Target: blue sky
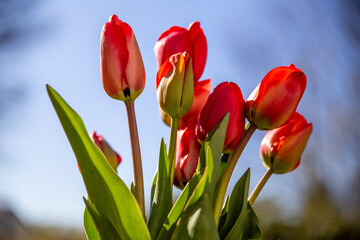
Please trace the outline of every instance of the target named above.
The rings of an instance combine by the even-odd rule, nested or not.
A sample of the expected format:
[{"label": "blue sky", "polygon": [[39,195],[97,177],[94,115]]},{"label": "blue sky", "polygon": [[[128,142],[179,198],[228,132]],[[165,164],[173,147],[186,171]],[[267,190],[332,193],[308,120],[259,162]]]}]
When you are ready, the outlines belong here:
[{"label": "blue sky", "polygon": [[[73,153],[45,91],[46,82],[55,88],[83,119],[89,132],[95,130],[104,136],[124,159],[117,171],[127,185],[132,181],[132,166],[125,108],[123,103],[107,96],[101,85],[99,69],[100,35],[102,27],[112,14],[117,14],[120,19],[130,24],[134,31],[143,57],[147,77],[145,90],[135,103],[144,168],[147,208],[149,209],[150,184],[157,165],[157,157],[161,136],[168,140],[169,130],[159,118],[155,87],[156,64],[153,47],[159,35],[173,25],[187,27],[193,21],[200,21],[208,42],[208,60],[202,79],[212,78],[213,87],[223,81],[235,81],[240,87],[245,99],[268,71],[275,67],[293,63],[306,73],[310,82],[325,71],[321,65],[322,54],[337,57],[338,50],[326,51],[341,42],[341,38],[331,39],[315,31],[316,27],[325,27],[331,34],[336,31],[332,13],[332,1],[327,5],[315,4],[308,6],[298,1],[292,2],[292,6],[287,6],[285,1],[276,1],[275,6],[265,1],[238,2],[200,1],[134,1],[62,1],[48,0],[39,3],[31,19],[44,25],[44,30],[29,47],[14,56],[7,65],[10,69],[23,79],[22,83],[26,89],[25,99],[6,116],[6,128],[0,141],[5,149],[0,167],[0,200],[10,205],[22,220],[29,223],[82,227],[82,214],[84,206],[82,198],[86,193]],[[296,207],[301,189],[296,183],[305,170],[300,166],[295,172],[281,176],[274,176],[261,194],[260,198],[282,194],[282,202],[290,203],[287,208]],[[258,155],[258,147],[264,132],[257,132],[250,142],[239,162],[231,182],[230,188],[249,166],[252,170],[252,188],[265,171]],[[320,83],[315,81],[309,84],[299,108],[310,121],[315,122],[308,107]],[[312,56],[313,64],[303,55],[313,51],[311,46],[323,46],[316,51],[321,55]],[[310,76],[316,63],[320,72],[318,76]],[[309,35],[309,28],[314,35]]]}]

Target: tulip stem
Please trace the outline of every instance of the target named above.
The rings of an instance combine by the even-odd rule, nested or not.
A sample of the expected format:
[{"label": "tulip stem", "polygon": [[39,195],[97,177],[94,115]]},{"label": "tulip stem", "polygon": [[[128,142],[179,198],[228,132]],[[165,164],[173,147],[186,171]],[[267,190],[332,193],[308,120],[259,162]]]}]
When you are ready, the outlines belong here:
[{"label": "tulip stem", "polygon": [[215,193],[216,199],[215,197],[214,210],[214,217],[216,225],[217,226],[218,226],[221,210],[226,192],[231,176],[239,158],[248,142],[251,137],[256,129],[256,125],[252,124],[247,127],[247,128],[244,134],[244,135],[237,146],[235,150],[230,157],[228,162],[220,178],[216,187]]},{"label": "tulip stem", "polygon": [[170,179],[171,187],[173,184],[174,174],[175,160],[176,148],[177,132],[178,118],[171,118],[171,126],[169,143],[168,154],[169,159],[170,163]]},{"label": "tulip stem", "polygon": [[128,119],[129,131],[131,144],[133,164],[134,177],[135,193],[135,197],[138,203],[141,213],[145,219],[145,212],[144,195],[143,172],[142,167],[140,147],[136,120],[134,104],[134,100],[130,100],[128,101],[124,101],[126,107]]},{"label": "tulip stem", "polygon": [[270,169],[268,169],[263,176],[256,186],[248,199],[249,204],[252,205],[256,199],[260,192],[263,188],[265,184],[268,180],[272,174],[274,172]]}]

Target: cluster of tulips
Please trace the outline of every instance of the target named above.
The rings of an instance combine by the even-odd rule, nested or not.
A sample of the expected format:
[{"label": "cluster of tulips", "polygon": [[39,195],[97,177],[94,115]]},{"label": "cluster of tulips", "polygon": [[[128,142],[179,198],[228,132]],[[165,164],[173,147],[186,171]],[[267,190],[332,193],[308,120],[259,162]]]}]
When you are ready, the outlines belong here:
[{"label": "cluster of tulips", "polygon": [[[146,221],[141,155],[135,114],[134,103],[145,87],[145,69],[139,48],[133,31],[129,25],[113,14],[103,28],[101,38],[100,68],[103,87],[108,95],[125,103],[128,119],[133,162],[134,180],[129,190],[121,187],[122,196],[117,196],[113,191],[115,179],[124,185],[115,172],[122,159],[99,134],[92,132],[91,139],[83,134],[85,130],[76,126],[80,118],[71,116],[75,113],[49,85],[48,92],[75,153],[89,196],[85,199],[86,207],[84,218],[85,229],[89,239],[249,239],[261,239],[256,216],[251,207],[266,182],[273,173],[280,174],[292,171],[299,165],[301,157],[312,131],[312,124],[295,111],[306,87],[306,75],[293,65],[274,68],[267,74],[245,101],[238,85],[233,82],[222,82],[211,91],[211,79],[199,81],[205,68],[207,53],[207,45],[206,38],[199,22],[193,22],[187,29],[175,26],[161,34],[154,47],[158,68],[155,85],[162,119],[170,128],[170,136],[168,146],[162,141],[160,149],[159,164],[152,186],[150,215]],[[267,170],[264,176],[249,196],[249,170],[243,175],[235,186],[230,198],[225,196],[232,173],[245,146],[256,129],[268,131],[261,143],[260,155]],[[172,185],[183,190],[177,201],[173,203]],[[110,197],[99,196],[107,193]]]}]

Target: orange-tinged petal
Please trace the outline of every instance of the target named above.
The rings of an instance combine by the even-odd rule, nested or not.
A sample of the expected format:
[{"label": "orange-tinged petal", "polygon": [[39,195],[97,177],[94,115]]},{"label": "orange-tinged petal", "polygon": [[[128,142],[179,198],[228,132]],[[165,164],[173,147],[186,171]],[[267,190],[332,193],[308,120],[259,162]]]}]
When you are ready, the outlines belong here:
[{"label": "orange-tinged petal", "polygon": [[279,67],[272,70],[267,74],[258,86],[249,97],[246,103],[246,114],[249,121],[257,126],[258,129],[263,130],[269,130],[280,127],[290,121],[305,90],[306,84],[306,75],[299,69],[297,69],[293,64],[288,67]]}]

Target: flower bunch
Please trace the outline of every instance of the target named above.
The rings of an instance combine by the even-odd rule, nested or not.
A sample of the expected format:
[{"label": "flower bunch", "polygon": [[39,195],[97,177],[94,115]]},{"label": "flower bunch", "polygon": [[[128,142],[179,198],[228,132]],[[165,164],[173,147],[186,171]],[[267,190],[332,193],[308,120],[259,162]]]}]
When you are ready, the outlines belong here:
[{"label": "flower bunch", "polygon": [[[161,118],[170,128],[170,136],[168,145],[162,140],[160,146],[158,166],[151,188],[150,215],[145,215],[144,189],[141,154],[136,121],[134,103],[145,87],[145,72],[142,57],[133,31],[130,26],[113,14],[104,26],[101,36],[100,70],[103,88],[110,97],[124,102],[127,112],[133,164],[134,180],[129,189],[116,173],[117,166],[121,163],[121,158],[100,135],[93,132],[90,138],[80,117],[51,87],[47,86],[48,93],[75,154],[88,194],[85,199],[84,225],[88,239],[261,239],[261,232],[258,226],[258,220],[252,206],[263,187],[272,174],[283,174],[294,170],[299,165],[301,157],[312,131],[312,124],[296,111],[306,87],[306,75],[294,65],[277,67],[268,72],[246,101],[239,86],[234,82],[222,82],[211,91],[211,79],[199,81],[204,71],[207,57],[207,44],[204,32],[199,22],[193,22],[187,29],[175,26],[161,34],[154,47],[158,70],[154,77]],[[229,198],[225,196],[230,178],[243,150],[256,129],[268,131],[260,144],[260,155],[266,170],[265,174],[253,191],[249,195],[250,169],[239,178]],[[181,189],[181,194],[174,203],[173,198],[173,185]]]}]

